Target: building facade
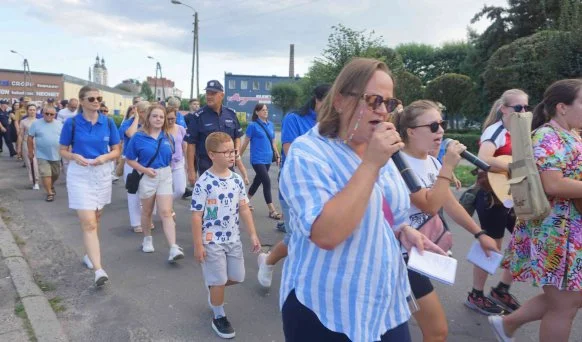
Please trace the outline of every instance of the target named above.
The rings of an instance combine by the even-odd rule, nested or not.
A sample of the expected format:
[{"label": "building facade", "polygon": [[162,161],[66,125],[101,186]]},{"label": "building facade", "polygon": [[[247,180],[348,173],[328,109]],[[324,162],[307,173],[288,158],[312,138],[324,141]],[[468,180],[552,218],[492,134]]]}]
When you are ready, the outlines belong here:
[{"label": "building facade", "polygon": [[[100,61],[98,56],[97,54],[95,63],[93,66],[93,77],[92,81],[97,84],[105,86],[109,85],[108,84],[108,71],[105,65],[105,61],[102,57]],[[91,76],[90,75],[89,80],[91,80]]]},{"label": "building facade", "polygon": [[259,103],[267,104],[269,111],[269,120],[275,123],[280,123],[283,116],[282,110],[271,103],[271,89],[273,85],[284,82],[292,82],[299,78],[295,78],[276,76],[238,75],[230,73],[225,73],[225,106],[235,109],[240,122],[247,122],[251,120],[254,108]]},{"label": "building facade", "polygon": [[164,100],[171,96],[182,98],[182,90],[175,87],[174,81],[167,79],[163,77],[159,78],[151,77],[148,76],[146,81],[152,90],[155,95],[155,98],[159,100]]},{"label": "building facade", "polygon": [[25,82],[23,72],[20,70],[0,69],[0,99],[9,101],[11,103],[18,101],[21,97],[26,96],[30,97],[31,101],[39,105],[49,98],[53,98],[58,101],[64,99],[77,98],[79,90],[86,85],[90,85],[96,88],[100,89],[105,104],[115,113],[123,113],[131,105],[134,94],[117,89],[98,84],[72,76],[64,74],[60,74],[39,72],[31,72],[30,82]]}]

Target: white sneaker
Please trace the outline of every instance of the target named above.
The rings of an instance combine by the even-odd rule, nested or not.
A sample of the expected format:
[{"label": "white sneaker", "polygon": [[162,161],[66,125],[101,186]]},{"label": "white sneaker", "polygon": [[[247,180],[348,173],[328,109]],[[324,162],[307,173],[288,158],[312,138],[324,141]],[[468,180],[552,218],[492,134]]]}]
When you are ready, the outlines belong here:
[{"label": "white sneaker", "polygon": [[82,260],[83,263],[87,268],[92,270],[94,267],[88,255],[84,255],[83,259]]},{"label": "white sneaker", "polygon": [[170,249],[168,261],[171,263],[175,263],[176,261],[184,258],[184,254],[182,248],[180,247],[176,244],[174,244]]},{"label": "white sneaker", "polygon": [[40,190],[40,188],[38,184],[34,184],[33,188],[31,189],[36,190]]},{"label": "white sneaker", "polygon": [[142,243],[142,251],[146,253],[150,253],[154,252],[153,240],[152,236],[145,236]]},{"label": "white sneaker", "polygon": [[258,264],[259,268],[257,277],[260,284],[264,287],[269,288],[271,287],[273,271],[273,265],[266,265],[266,259],[268,254],[264,253],[260,253],[258,257]]},{"label": "white sneaker", "polygon": [[121,178],[117,176],[113,173],[112,176],[112,182],[115,182],[119,180]]},{"label": "white sneaker", "polygon": [[95,271],[95,285],[98,287],[103,286],[108,280],[108,276],[104,270],[102,269],[98,269],[100,270]]},{"label": "white sneaker", "polygon": [[501,342],[513,342],[516,340],[512,337],[510,337],[506,335],[503,325],[503,316],[498,315],[494,315],[492,316],[488,316],[488,320],[491,326],[494,331],[498,341]]}]

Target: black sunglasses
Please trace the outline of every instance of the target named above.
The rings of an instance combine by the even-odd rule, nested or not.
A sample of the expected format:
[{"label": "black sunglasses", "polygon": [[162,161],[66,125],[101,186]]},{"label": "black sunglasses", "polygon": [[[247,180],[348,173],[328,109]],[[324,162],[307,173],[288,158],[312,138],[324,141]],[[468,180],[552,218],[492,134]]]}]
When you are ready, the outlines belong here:
[{"label": "black sunglasses", "polygon": [[523,111],[527,112],[531,111],[531,107],[528,105],[517,105],[513,106],[503,105],[510,108],[512,108],[517,113],[519,113]]},{"label": "black sunglasses", "polygon": [[443,128],[443,130],[446,130],[447,126],[447,121],[445,120],[443,120],[439,122],[436,121],[429,124],[424,125],[412,126],[410,128],[429,127],[431,132],[431,133],[435,133],[439,130],[439,126]]},{"label": "black sunglasses", "polygon": [[[367,94],[365,93],[360,96],[372,110],[375,111],[379,109],[383,102],[388,113],[390,113],[394,111],[398,105],[402,103],[399,99],[393,98],[384,99],[384,97],[380,95],[372,94]],[[359,95],[355,93],[348,93],[348,95],[355,96]]]},{"label": "black sunglasses", "polygon": [[57,114],[55,113],[44,113],[44,115],[49,116],[54,116]]},{"label": "black sunglasses", "polygon": [[97,97],[87,97],[86,99],[90,102],[92,103],[96,101],[97,100],[98,102],[102,102],[103,98],[104,97],[99,96]]}]

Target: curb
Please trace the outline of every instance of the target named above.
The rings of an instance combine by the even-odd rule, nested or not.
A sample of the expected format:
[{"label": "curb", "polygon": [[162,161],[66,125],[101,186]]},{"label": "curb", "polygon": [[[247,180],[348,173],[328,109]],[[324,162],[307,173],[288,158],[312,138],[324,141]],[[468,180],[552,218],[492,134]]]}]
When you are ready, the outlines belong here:
[{"label": "curb", "polygon": [[6,265],[9,270],[13,283],[23,305],[35,335],[39,342],[48,341],[68,341],[56,316],[46,297],[37,285],[33,278],[32,273],[28,264],[24,258],[10,231],[0,216],[0,249],[2,260]]}]

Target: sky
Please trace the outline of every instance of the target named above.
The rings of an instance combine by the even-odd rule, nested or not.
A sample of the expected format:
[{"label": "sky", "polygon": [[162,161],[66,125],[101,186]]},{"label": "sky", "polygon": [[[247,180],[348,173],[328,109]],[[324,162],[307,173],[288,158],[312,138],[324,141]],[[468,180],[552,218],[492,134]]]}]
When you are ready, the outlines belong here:
[{"label": "sky", "polygon": [[[332,25],[342,24],[352,29],[374,31],[390,48],[402,43],[414,42],[438,45],[450,41],[465,40],[472,16],[486,4],[502,6],[506,4],[505,0],[258,0],[181,0],[198,11],[199,19],[200,89],[202,93],[207,81],[213,79],[223,81],[225,71],[235,74],[287,76],[289,66],[289,44],[295,44],[295,74],[306,74],[311,62],[324,51]],[[191,76],[193,11],[188,7],[173,4],[168,0],[0,0],[2,4],[0,31],[4,37],[0,57],[0,69],[22,69],[22,57],[9,51],[14,50],[27,58],[32,71],[62,73],[85,79],[97,55],[104,58],[109,74],[108,86],[113,86],[128,78],[143,80],[148,76],[155,76],[155,62],[146,56],[152,56],[161,64],[163,76],[170,79],[189,97]],[[484,21],[470,26],[481,32],[488,23]]]}]

